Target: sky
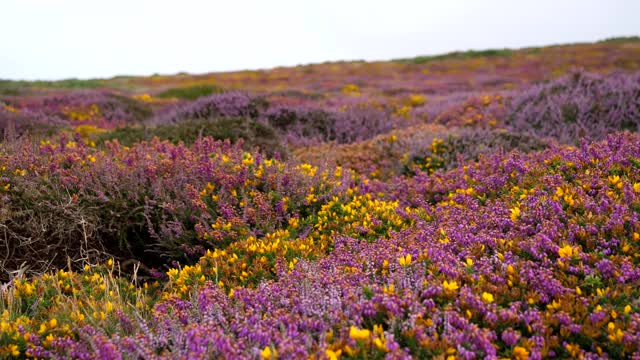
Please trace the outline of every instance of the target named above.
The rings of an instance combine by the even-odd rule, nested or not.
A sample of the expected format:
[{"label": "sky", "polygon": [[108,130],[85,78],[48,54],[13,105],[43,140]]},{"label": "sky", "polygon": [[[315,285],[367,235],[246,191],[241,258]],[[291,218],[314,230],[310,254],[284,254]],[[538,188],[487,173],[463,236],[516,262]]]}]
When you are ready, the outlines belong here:
[{"label": "sky", "polygon": [[0,7],[0,79],[51,80],[69,78],[100,78],[122,75],[174,74],[180,72],[199,73],[248,69],[257,69],[341,60],[380,60],[436,54],[459,50],[498,48],[514,48],[576,42],[594,41],[615,36],[640,35],[640,0],[546,0],[528,1],[506,0],[389,0],[385,1],[371,0],[236,0],[182,1],[110,0],[2,0]]}]

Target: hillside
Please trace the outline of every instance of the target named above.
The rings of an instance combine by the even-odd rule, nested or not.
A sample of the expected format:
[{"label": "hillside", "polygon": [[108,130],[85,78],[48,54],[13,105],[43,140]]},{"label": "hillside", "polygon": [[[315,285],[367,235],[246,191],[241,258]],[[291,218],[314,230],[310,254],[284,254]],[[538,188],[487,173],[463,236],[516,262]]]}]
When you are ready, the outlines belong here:
[{"label": "hillside", "polygon": [[327,359],[438,358],[443,359],[640,358],[640,44],[637,38],[619,38],[595,43],[512,50],[472,51],[379,62],[336,62],[266,70],[46,82],[0,81],[0,330],[0,358],[198,358]]}]

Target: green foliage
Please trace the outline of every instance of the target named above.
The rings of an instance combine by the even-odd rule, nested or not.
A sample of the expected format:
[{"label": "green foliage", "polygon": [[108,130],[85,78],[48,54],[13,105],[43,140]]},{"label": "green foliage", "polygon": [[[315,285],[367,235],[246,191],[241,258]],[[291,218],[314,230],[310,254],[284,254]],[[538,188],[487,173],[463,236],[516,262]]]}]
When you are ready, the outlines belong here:
[{"label": "green foliage", "polygon": [[248,150],[258,147],[269,155],[279,152],[283,156],[285,152],[274,129],[268,125],[252,119],[234,118],[222,118],[210,120],[192,120],[181,122],[177,124],[169,124],[152,127],[128,126],[100,134],[97,139],[100,144],[108,140],[117,139],[119,143],[130,147],[137,142],[150,140],[156,137],[176,143],[182,142],[188,145],[193,143],[200,137],[209,136],[219,140],[229,139],[234,143],[241,139],[243,140],[243,147]]},{"label": "green foliage", "polygon": [[198,85],[196,86],[185,87],[171,88],[166,90],[155,95],[155,97],[162,98],[178,98],[183,99],[194,100],[200,97],[205,96],[211,95],[215,93],[221,93],[225,91],[221,87],[208,85]]},{"label": "green foliage", "polygon": [[599,43],[617,43],[636,42],[640,42],[640,36],[622,36],[618,37],[613,37],[604,39],[600,41],[597,42]]},{"label": "green foliage", "polygon": [[457,51],[444,54],[419,56],[407,59],[399,59],[394,61],[415,64],[422,64],[434,61],[457,59],[461,60],[482,57],[506,57],[512,55],[513,51],[509,49],[490,49],[488,50],[484,50],[478,51],[474,50],[462,51]]},{"label": "green foliage", "polygon": [[9,94],[12,92],[18,92],[23,88],[40,88],[63,89],[89,89],[98,88],[104,85],[104,80],[92,79],[83,80],[72,78],[74,79],[68,79],[56,81],[26,81],[20,80],[16,81],[12,80],[0,80],[0,94]]}]

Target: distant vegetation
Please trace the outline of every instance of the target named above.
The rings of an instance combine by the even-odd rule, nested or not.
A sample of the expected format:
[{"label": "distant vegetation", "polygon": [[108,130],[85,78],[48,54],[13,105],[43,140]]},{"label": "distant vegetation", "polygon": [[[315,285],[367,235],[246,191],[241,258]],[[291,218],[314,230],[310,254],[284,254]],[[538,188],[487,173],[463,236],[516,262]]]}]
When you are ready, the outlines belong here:
[{"label": "distant vegetation", "polygon": [[602,40],[597,43],[615,43],[636,42],[640,42],[640,36],[627,36],[625,37],[613,37]]},{"label": "distant vegetation", "polygon": [[105,82],[104,80],[94,79],[83,80],[77,79],[64,79],[66,80],[50,81],[28,81],[0,80],[0,94],[6,94],[19,93],[20,89],[25,88],[41,88],[64,89],[92,89],[104,86]]},{"label": "distant vegetation", "polygon": [[201,97],[224,92],[224,89],[216,86],[206,85],[199,85],[195,86],[172,88],[168,89],[161,92],[155,95],[156,97],[161,98],[177,98],[181,99],[194,100]]},{"label": "distant vegetation", "polygon": [[455,59],[461,60],[482,57],[506,57],[512,55],[513,50],[507,49],[492,49],[488,50],[482,50],[478,51],[474,50],[462,51],[457,51],[444,54],[419,56],[412,58],[394,60],[394,61],[417,64],[422,64],[434,61],[450,60]]},{"label": "distant vegetation", "polygon": [[[417,64],[422,64],[435,61],[469,59],[481,57],[507,57],[518,51],[536,52],[545,47],[528,47],[517,50],[504,48],[504,49],[473,50],[461,51],[456,51],[443,54],[417,56],[413,58],[396,59],[392,61]],[[611,43],[615,43],[640,42],[640,36],[628,36],[626,37],[615,37],[604,39],[597,42],[606,44]],[[560,45],[553,45],[553,47],[558,47],[567,46],[571,44],[564,44]]]}]

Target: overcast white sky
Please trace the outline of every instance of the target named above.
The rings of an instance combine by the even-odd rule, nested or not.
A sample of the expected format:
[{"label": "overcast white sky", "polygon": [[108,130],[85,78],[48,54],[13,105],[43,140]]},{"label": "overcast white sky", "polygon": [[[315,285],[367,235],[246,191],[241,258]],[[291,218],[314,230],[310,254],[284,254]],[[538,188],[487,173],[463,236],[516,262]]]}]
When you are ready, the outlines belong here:
[{"label": "overcast white sky", "polygon": [[46,79],[106,77],[117,75],[148,75],[154,73],[201,72],[265,68],[335,60],[356,59],[377,60],[461,50],[528,46],[597,40],[612,36],[640,35],[640,0],[547,0],[527,1],[505,0],[365,0],[238,0],[182,1],[110,0],[1,0],[0,5],[0,79]]}]

